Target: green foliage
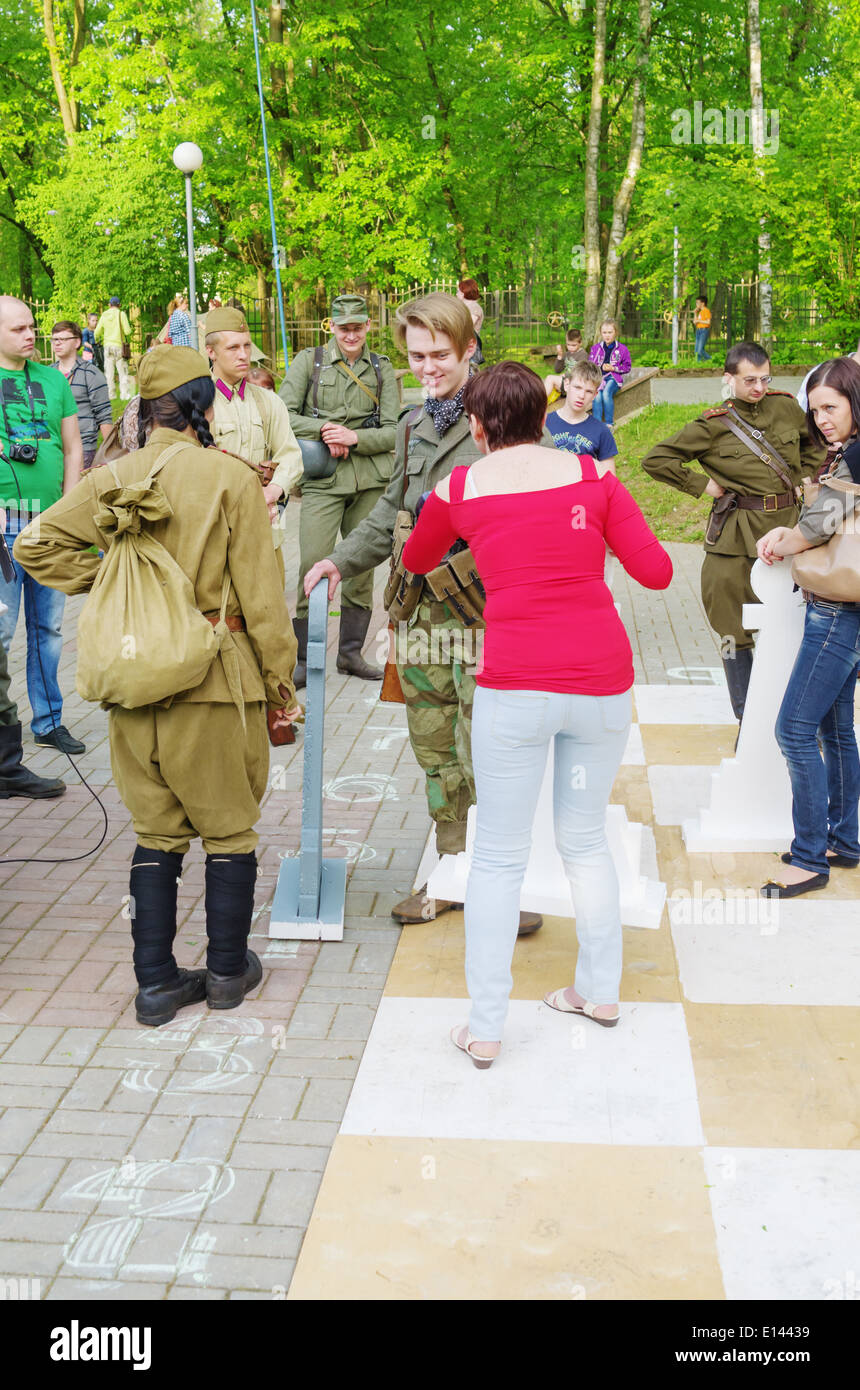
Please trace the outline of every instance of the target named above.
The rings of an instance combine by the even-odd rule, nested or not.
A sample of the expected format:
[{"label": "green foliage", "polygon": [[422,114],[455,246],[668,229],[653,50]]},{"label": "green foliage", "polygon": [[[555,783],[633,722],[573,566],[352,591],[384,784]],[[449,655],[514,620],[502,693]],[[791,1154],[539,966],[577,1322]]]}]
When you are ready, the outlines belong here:
[{"label": "green foliage", "polygon": [[[533,280],[558,284],[558,304],[578,303],[582,285],[583,175],[593,56],[593,4],[562,0],[437,0],[429,7],[406,0],[365,0],[361,6],[316,0],[314,5],[258,6],[264,90],[284,283],[292,300],[321,315],[329,293],[359,282],[387,286],[466,271],[490,287]],[[200,297],[221,284],[262,296],[274,279],[249,7],[229,0],[83,0],[84,29],[74,46],[74,0],[51,0],[58,62],[51,73],[43,4],[0,0],[0,290],[26,286],[65,314],[118,293],[158,314],[186,280],[183,180],[170,161],[173,146],[188,138],[202,146],[206,163],[193,179]],[[847,342],[860,319],[860,60],[857,55],[860,0],[762,0],[765,105],[779,112],[779,141],[758,177],[749,143],[677,143],[679,111],[749,107],[744,4],[704,7],[693,0],[655,0],[645,153],[621,256],[628,311],[648,292],[667,293],[674,226],[679,230],[682,302],[700,286],[755,277],[760,216],[769,219],[774,273],[802,276],[804,306],[814,295],[819,314],[842,325],[833,344]],[[629,143],[637,7],[610,4],[599,182],[604,234]],[[773,329],[779,354],[822,332],[791,303],[778,305]]]},{"label": "green foliage", "polygon": [[649,476],[641,467],[642,458],[659,442],[672,436],[697,415],[715,404],[716,390],[712,399],[689,405],[662,404],[649,407],[627,423],[621,422],[615,432],[619,455],[616,466],[618,476],[638,503],[655,535],[662,541],[701,541],[704,537],[711,499],[690,497]]}]

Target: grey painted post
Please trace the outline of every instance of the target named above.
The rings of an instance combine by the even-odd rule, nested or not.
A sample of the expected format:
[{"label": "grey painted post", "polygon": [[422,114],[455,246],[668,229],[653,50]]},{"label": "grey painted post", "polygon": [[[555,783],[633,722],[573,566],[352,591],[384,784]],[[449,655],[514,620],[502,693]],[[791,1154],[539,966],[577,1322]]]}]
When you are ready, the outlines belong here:
[{"label": "grey painted post", "polygon": [[301,846],[299,858],[282,861],[272,909],[269,935],[274,938],[342,940],[345,897],[346,859],[322,859],[323,811],[323,770],[325,695],[325,676],[328,606],[328,579],[324,576],[312,590],[309,601],[307,656],[306,713],[304,751]]}]

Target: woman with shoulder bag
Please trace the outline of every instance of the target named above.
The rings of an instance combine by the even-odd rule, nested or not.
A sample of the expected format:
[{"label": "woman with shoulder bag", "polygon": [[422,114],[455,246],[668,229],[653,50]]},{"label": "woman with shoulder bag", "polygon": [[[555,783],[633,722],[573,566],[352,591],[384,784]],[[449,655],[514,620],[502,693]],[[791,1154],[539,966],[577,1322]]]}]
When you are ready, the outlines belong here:
[{"label": "woman with shoulder bag", "polygon": [[[794,566],[807,603],[803,638],[774,729],[787,763],[792,787],[794,836],[790,850],[781,856],[787,867],[779,882],[770,881],[761,888],[762,896],[788,898],[827,886],[831,866],[851,868],[860,863],[860,840],[858,836],[858,799],[860,795],[860,763],[854,730],[854,699],[860,655],[860,571],[858,567],[854,598],[834,598],[807,588],[816,582],[811,563],[805,579],[802,559]],[[846,522],[850,529],[860,492],[851,490],[860,480],[860,366],[850,357],[821,363],[808,381],[808,420],[811,439],[829,446],[830,477],[848,485],[848,491],[828,486],[824,476],[816,499],[803,507],[797,526],[775,528],[758,541],[758,556],[766,564],[825,545]]]}]

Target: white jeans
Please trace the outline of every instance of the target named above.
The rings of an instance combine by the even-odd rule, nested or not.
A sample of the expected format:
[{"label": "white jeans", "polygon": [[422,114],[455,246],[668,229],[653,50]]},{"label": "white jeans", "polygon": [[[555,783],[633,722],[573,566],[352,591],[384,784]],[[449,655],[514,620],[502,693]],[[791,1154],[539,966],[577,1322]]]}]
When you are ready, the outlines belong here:
[{"label": "white jeans", "polygon": [[126,361],[122,355],[122,347],[118,345],[109,345],[104,348],[105,372],[109,395],[112,399],[115,393],[115,374],[118,370],[119,378],[119,390],[121,399],[126,400],[131,398],[128,369]]},{"label": "white jeans", "polygon": [[622,938],[617,877],[605,834],[606,807],[625,746],[631,721],[631,692],[607,696],[500,690],[478,687],[474,699],[471,743],[477,798],[476,838],[465,900],[466,978],[472,1006],[468,1028],[477,1040],[500,1041],[512,986],[511,963],[519,919],[519,897],[531,846],[532,826],[545,767],[548,743],[554,741],[554,837],[571,887],[579,946],[575,990],[596,1005],[618,1002],[622,964]]}]

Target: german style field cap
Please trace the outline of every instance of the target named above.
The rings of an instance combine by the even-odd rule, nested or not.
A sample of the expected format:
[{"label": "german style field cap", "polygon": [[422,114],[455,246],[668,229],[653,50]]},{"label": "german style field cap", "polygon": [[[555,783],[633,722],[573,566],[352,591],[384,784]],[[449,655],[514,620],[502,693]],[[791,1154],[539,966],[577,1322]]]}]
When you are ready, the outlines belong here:
[{"label": "german style field cap", "polygon": [[356,295],[340,295],[333,299],[331,307],[331,320],[337,327],[349,323],[360,323],[367,322],[369,318],[366,301],[363,297]]},{"label": "german style field cap", "polygon": [[137,372],[137,376],[140,394],[143,399],[155,399],[194,379],[210,376],[210,363],[203,355],[190,347],[159,344],[146,353],[140,361]]},{"label": "german style field cap", "polygon": [[205,325],[206,336],[218,332],[248,332],[248,326],[244,315],[241,310],[226,306],[212,309],[206,314]]}]

